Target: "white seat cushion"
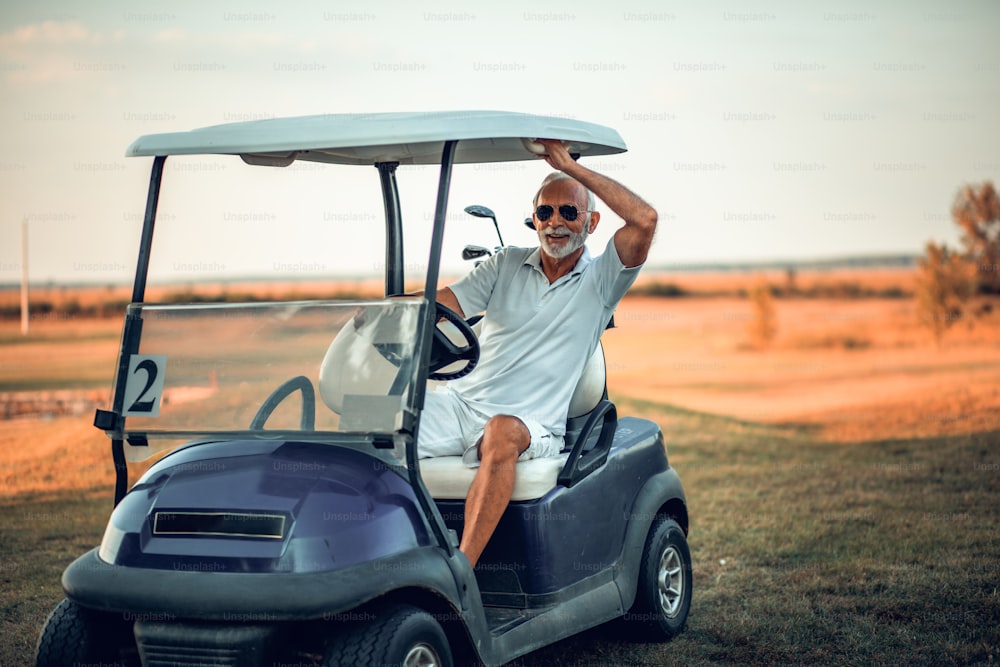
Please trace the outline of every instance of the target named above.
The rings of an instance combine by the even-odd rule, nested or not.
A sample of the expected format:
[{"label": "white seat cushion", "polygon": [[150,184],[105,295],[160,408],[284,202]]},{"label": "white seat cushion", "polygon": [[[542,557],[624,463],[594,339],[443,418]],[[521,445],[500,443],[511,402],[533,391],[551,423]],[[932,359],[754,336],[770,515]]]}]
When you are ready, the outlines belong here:
[{"label": "white seat cushion", "polygon": [[[439,500],[464,500],[477,470],[463,465],[460,455],[421,459],[419,465],[424,483],[432,497]],[[534,500],[543,496],[556,486],[558,476],[569,455],[565,453],[555,457],[532,459],[516,463],[515,484],[511,499],[513,501]]]}]

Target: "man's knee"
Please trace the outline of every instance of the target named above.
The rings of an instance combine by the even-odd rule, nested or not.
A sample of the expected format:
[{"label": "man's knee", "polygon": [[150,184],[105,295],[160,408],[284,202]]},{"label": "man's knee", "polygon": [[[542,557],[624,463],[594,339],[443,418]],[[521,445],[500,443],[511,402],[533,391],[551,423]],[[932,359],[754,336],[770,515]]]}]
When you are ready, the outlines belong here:
[{"label": "man's knee", "polygon": [[479,459],[484,459],[488,456],[496,456],[506,459],[515,459],[530,446],[530,433],[522,421],[516,417],[508,415],[497,415],[490,419],[485,426],[483,437],[479,445]]}]

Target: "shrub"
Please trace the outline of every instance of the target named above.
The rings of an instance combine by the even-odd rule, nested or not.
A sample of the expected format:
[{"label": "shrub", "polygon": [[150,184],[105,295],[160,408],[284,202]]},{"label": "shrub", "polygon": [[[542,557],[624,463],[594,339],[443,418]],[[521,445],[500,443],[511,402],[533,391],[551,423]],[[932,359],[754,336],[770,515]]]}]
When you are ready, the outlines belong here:
[{"label": "shrub", "polygon": [[764,279],[759,279],[750,289],[748,293],[752,308],[753,314],[748,326],[748,332],[752,345],[759,349],[765,349],[771,344],[777,333],[776,310],[771,288]]},{"label": "shrub", "polygon": [[963,318],[966,305],[976,288],[975,267],[957,253],[950,250],[947,246],[928,242],[926,246],[926,256],[918,261],[919,270],[916,287],[917,307],[918,316],[922,324],[930,329],[937,344],[940,345],[944,334],[953,324]]},{"label": "shrub", "polygon": [[976,287],[982,294],[1000,294],[1000,209],[1000,195],[989,180],[977,186],[968,185],[962,188],[956,196],[952,206],[952,217],[962,231],[962,240],[967,258],[974,264]]}]

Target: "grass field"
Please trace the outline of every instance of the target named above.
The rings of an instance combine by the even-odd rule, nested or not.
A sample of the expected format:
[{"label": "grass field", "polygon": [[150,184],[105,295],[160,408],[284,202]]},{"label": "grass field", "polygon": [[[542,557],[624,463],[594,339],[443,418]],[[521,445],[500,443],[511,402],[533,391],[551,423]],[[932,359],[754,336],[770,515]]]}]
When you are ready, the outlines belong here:
[{"label": "grass field", "polygon": [[[1000,340],[996,323],[954,332],[939,349],[912,325],[912,306],[900,300],[778,302],[779,334],[772,349],[760,353],[747,349],[744,338],[746,301],[734,299],[627,300],[618,311],[619,329],[606,334],[610,392],[620,411],[658,421],[689,498],[695,593],[687,630],[669,645],[649,645],[620,639],[620,628],[613,623],[529,655],[511,664],[526,667],[665,665],[991,665],[1000,661]],[[111,504],[112,475],[106,438],[89,425],[89,416],[0,421],[0,666],[31,664],[37,633],[61,595],[58,579],[64,566],[99,541]],[[33,374],[41,387],[60,386],[66,368],[40,362],[35,358],[72,359],[83,350],[90,357],[110,375],[119,323],[76,323],[80,337],[42,328],[31,342],[0,330],[0,366],[4,387],[17,389]]]},{"label": "grass field", "polygon": [[[663,425],[672,461],[684,480],[692,515],[691,533],[695,594],[687,631],[669,645],[646,645],[618,639],[617,625],[611,624],[522,658],[515,666],[742,665],[950,665],[996,664],[1000,645],[1000,432],[941,438],[878,441],[849,445],[816,442],[808,427],[766,426],[649,403],[620,401],[622,411],[655,419]],[[0,522],[2,536],[0,665],[30,665],[35,637],[49,611],[62,596],[58,583],[62,567],[98,542],[110,507],[110,468],[89,450],[83,457],[99,486],[62,493],[29,493],[4,501]],[[45,423],[38,436],[59,434],[65,418]],[[72,446],[55,452],[66,464],[74,460]]]}]

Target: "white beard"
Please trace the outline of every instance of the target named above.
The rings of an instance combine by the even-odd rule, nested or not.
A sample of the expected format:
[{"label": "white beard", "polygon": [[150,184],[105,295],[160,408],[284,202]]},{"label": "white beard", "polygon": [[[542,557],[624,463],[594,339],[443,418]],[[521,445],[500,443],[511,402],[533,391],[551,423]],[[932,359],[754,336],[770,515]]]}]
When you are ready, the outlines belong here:
[{"label": "white beard", "polygon": [[[580,233],[575,233],[563,226],[553,229],[548,227],[538,232],[541,248],[549,255],[555,259],[561,259],[570,255],[584,245],[588,235],[588,231],[585,225]],[[560,234],[568,234],[569,237],[566,243],[558,247],[552,246],[549,242],[548,235],[557,233]]]}]

